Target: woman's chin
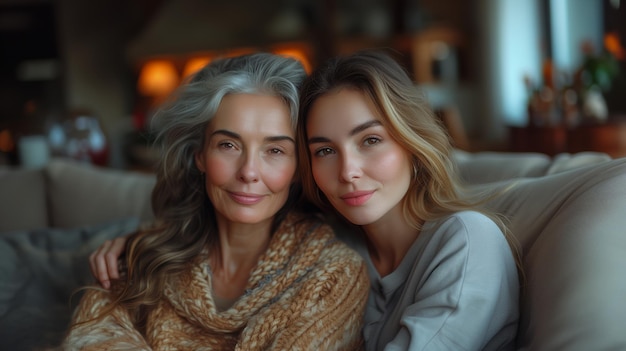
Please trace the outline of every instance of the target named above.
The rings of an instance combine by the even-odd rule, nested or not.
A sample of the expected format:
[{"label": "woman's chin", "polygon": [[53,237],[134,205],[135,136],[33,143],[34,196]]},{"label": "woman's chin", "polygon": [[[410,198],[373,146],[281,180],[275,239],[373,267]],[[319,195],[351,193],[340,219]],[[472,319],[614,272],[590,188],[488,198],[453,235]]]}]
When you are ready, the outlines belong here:
[{"label": "woman's chin", "polygon": [[373,223],[378,219],[368,214],[360,213],[341,213],[341,214],[346,220],[355,225],[362,226],[368,225]]}]

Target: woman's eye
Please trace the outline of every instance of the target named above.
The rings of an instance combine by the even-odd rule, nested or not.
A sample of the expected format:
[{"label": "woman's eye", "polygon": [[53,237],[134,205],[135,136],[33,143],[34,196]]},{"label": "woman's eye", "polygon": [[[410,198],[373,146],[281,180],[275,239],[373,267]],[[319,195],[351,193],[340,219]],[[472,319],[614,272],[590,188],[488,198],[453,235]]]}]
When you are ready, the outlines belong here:
[{"label": "woman's eye", "polygon": [[218,147],[224,149],[231,149],[235,148],[235,145],[233,143],[229,142],[222,142],[218,144]]},{"label": "woman's eye", "polygon": [[321,157],[327,156],[328,155],[334,153],[334,150],[328,147],[325,147],[318,149],[314,152],[314,156]]},{"label": "woman's eye", "polygon": [[379,138],[375,137],[367,137],[364,142],[365,146],[371,146],[381,142],[381,141]]},{"label": "woman's eye", "polygon": [[281,149],[277,148],[273,148],[269,150],[269,153],[274,155],[278,155],[284,153]]}]

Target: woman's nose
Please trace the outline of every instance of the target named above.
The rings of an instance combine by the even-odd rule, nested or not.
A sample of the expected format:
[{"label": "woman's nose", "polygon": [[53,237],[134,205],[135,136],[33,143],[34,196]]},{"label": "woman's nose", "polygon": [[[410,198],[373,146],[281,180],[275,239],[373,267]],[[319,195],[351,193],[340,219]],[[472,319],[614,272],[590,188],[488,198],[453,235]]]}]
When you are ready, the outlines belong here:
[{"label": "woman's nose", "polygon": [[345,153],[341,160],[340,180],[344,182],[351,182],[361,177],[362,175],[362,170],[360,164],[360,160],[352,154]]},{"label": "woman's nose", "polygon": [[246,183],[251,182],[259,182],[259,176],[258,161],[255,156],[247,152],[244,156],[243,163],[240,168],[238,179]]}]

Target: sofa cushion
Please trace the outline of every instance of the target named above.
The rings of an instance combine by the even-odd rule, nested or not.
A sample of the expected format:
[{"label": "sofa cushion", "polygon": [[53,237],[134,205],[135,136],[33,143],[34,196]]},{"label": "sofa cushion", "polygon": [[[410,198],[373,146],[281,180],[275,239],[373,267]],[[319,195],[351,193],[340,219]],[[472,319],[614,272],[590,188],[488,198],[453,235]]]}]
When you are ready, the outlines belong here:
[{"label": "sofa cushion", "polygon": [[24,229],[30,229],[43,228],[49,225],[45,192],[45,181],[44,174],[41,170],[4,167],[0,169],[0,209],[0,231]]},{"label": "sofa cushion", "polygon": [[79,301],[81,292],[76,289],[93,281],[89,268],[88,256],[106,240],[130,233],[138,228],[139,220],[134,217],[122,220],[89,227],[66,229],[42,229],[4,232],[0,233],[0,350],[37,350],[58,345],[61,341],[69,324],[72,310]]},{"label": "sofa cushion", "polygon": [[471,153],[460,150],[455,150],[453,155],[462,179],[467,183],[474,184],[489,183],[504,180],[523,177],[537,177],[560,172],[592,164],[602,163],[612,159],[608,154],[598,152],[562,153],[551,158],[547,155],[538,153],[486,152]]},{"label": "sofa cushion", "polygon": [[155,182],[155,175],[97,167],[69,160],[55,159],[46,168],[48,187],[50,222],[52,227],[74,227],[100,223],[130,216],[135,216],[145,221],[153,218],[151,207],[151,192]]},{"label": "sofa cushion", "polygon": [[478,152],[479,153],[471,153],[459,150],[455,150],[453,157],[455,160],[462,180],[470,184],[474,184],[489,183],[502,180],[523,177],[536,177],[544,175],[550,166],[551,158],[545,154],[533,153]]},{"label": "sofa cushion", "polygon": [[552,174],[561,172],[584,166],[605,162],[613,159],[607,154],[599,152],[590,152],[581,152],[572,154],[568,153],[562,153],[555,156],[546,171],[546,174]]},{"label": "sofa cushion", "polygon": [[528,178],[502,182],[478,188],[504,191],[488,205],[510,219],[510,227],[523,249],[523,262],[526,278],[521,305],[520,333],[518,338],[521,349],[574,350],[626,349],[626,334],[623,328],[626,324],[626,280],[624,274],[626,267],[626,159],[616,159],[557,173],[539,178]]}]

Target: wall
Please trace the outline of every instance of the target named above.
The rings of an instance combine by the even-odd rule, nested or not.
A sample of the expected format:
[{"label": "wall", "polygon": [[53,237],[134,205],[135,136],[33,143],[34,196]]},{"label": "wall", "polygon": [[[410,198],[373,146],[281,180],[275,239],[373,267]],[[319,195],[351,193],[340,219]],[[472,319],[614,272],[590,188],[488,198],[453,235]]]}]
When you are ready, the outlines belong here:
[{"label": "wall", "polygon": [[125,57],[126,39],[123,32],[125,28],[120,22],[119,6],[112,6],[115,2],[104,0],[58,0],[57,7],[59,22],[59,35],[64,63],[66,99],[67,110],[88,109],[101,119],[103,130],[111,142],[110,166],[124,168],[124,158],[122,152],[122,140],[124,133],[131,128],[130,114],[133,83]]},{"label": "wall", "polygon": [[581,49],[581,44],[587,40],[592,43],[597,53],[603,50],[602,43],[603,39],[602,0],[550,0],[551,22],[551,34],[554,43],[552,52],[555,66],[560,69],[572,72],[582,64],[583,60],[583,53]]},{"label": "wall", "polygon": [[485,127],[485,138],[499,140],[504,139],[507,133],[506,126],[510,124],[525,124],[527,93],[524,86],[524,76],[528,75],[537,80],[540,76],[542,54],[541,49],[540,14],[537,0],[518,1],[512,0],[481,0],[480,5],[485,17],[481,33],[481,37],[483,44],[481,49],[484,54],[481,70],[485,77],[483,88],[483,107],[482,122]]}]

